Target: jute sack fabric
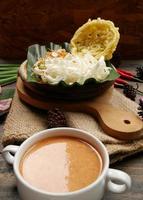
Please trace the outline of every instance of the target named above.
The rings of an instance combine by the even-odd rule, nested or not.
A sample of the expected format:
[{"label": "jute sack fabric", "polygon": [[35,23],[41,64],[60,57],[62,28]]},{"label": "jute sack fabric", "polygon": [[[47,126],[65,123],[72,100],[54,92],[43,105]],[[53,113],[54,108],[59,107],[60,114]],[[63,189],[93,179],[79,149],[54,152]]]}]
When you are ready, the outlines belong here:
[{"label": "jute sack fabric", "polygon": [[[4,128],[4,133],[2,139],[3,146],[10,144],[21,144],[25,139],[39,131],[46,129],[48,124],[47,119],[47,112],[30,106],[22,102],[19,98],[17,92],[15,92],[10,111],[7,117]],[[85,130],[94,135],[104,143],[109,153],[110,157],[110,162],[113,163],[133,154],[134,154],[143,150],[143,132],[140,139],[129,141],[124,141],[116,139],[104,133],[94,118],[87,114],[82,113],[70,112],[65,112],[66,116],[68,120],[69,127],[74,127]],[[130,100],[120,93],[117,90],[113,89],[112,96],[110,103],[115,106],[127,111],[131,111],[136,114],[138,105],[134,102]]]}]

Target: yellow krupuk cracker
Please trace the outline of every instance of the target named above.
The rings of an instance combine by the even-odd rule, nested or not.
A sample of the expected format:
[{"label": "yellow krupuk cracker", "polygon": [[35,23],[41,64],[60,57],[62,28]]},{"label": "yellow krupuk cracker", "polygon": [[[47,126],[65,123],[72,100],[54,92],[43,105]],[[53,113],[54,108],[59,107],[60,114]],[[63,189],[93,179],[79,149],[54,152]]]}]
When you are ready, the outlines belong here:
[{"label": "yellow krupuk cracker", "polygon": [[111,59],[113,54],[116,49],[117,45],[119,41],[120,35],[118,30],[120,29],[116,27],[115,27],[114,23],[111,21],[98,18],[99,19],[91,20],[89,19],[87,23],[83,24],[80,28],[79,27],[73,36],[70,43],[71,45],[71,50],[72,54],[77,55],[77,54],[82,55],[88,52],[90,52],[94,57],[98,59],[102,56],[104,56],[106,61]]}]

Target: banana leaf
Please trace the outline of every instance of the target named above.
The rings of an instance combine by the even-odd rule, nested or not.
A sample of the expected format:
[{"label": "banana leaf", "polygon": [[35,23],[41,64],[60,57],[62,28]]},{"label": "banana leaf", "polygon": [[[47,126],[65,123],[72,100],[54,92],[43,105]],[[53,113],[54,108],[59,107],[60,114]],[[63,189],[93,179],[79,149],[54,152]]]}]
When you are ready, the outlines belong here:
[{"label": "banana leaf", "polygon": [[9,99],[9,98],[13,98],[15,90],[16,89],[10,88],[6,88],[8,89],[3,89],[1,94],[0,95],[0,100]]},{"label": "banana leaf", "polygon": [[[39,83],[39,82],[36,76],[33,74],[32,69],[33,65],[37,62],[39,58],[44,56],[45,55],[47,51],[56,50],[62,48],[63,48],[68,52],[70,52],[70,47],[69,43],[66,42],[61,44],[55,44],[51,42],[45,46],[37,44],[33,45],[28,48],[27,61],[27,81],[30,82],[35,82]],[[96,83],[96,84],[105,82],[106,81],[112,81],[119,77],[119,75],[116,71],[115,69],[110,62],[111,61],[106,61],[106,65],[109,67],[111,67],[111,70],[109,76],[103,81],[98,81],[93,78],[90,78],[86,80],[84,84],[92,83]],[[80,84],[76,82],[72,85],[69,85],[67,84],[63,81],[57,84],[59,84],[64,86],[65,87],[72,87],[73,85],[77,85],[81,86]]]}]

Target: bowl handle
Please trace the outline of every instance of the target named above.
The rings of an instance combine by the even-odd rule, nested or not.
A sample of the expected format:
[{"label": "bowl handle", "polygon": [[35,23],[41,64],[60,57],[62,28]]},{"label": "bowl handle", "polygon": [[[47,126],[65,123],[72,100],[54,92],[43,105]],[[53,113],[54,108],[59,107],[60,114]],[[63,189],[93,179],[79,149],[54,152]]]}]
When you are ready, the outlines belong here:
[{"label": "bowl handle", "polygon": [[[122,171],[114,169],[109,169],[107,175],[107,189],[112,192],[115,193],[122,193],[130,189],[131,187],[131,180],[130,176],[126,173]],[[118,183],[114,183],[114,181],[119,182],[119,185]]]},{"label": "bowl handle", "polygon": [[2,151],[2,155],[4,159],[5,159],[8,164],[12,164],[13,166],[14,160],[14,156],[17,151],[18,151],[19,147],[20,146],[13,145],[9,145],[5,147]]}]

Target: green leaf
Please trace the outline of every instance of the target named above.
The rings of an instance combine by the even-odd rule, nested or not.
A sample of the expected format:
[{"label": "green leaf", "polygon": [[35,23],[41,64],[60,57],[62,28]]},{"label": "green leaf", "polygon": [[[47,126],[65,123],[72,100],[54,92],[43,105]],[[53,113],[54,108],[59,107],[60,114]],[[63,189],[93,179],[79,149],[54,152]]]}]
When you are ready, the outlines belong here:
[{"label": "green leaf", "polygon": [[[30,82],[36,82],[40,84],[38,81],[38,78],[32,73],[32,69],[33,65],[37,62],[39,58],[44,56],[45,55],[47,50],[56,50],[62,48],[63,48],[67,51],[70,52],[70,47],[69,43],[66,42],[61,44],[55,44],[51,42],[45,46],[41,46],[37,44],[33,45],[28,48],[27,61],[27,74],[28,76],[27,81]],[[88,82],[97,83],[95,84],[100,83],[107,81],[112,81],[119,77],[119,75],[115,69],[110,62],[111,61],[106,61],[106,65],[111,68],[111,70],[109,76],[105,79],[107,80],[102,81],[98,81],[92,78],[91,80],[91,78],[85,81],[85,84],[90,83]],[[70,84],[70,86],[64,82],[62,80],[61,82],[56,85],[58,85],[59,84],[66,87],[72,87]],[[80,86],[80,84],[76,83],[72,84]]]},{"label": "green leaf", "polygon": [[11,74],[3,74],[1,75],[0,73],[0,79],[3,79],[12,77],[16,75],[17,74],[13,73]]},{"label": "green leaf", "polygon": [[21,64],[16,64],[6,63],[8,64],[4,63],[0,63],[0,67],[19,67],[20,65]]},{"label": "green leaf", "polygon": [[6,89],[4,89],[2,90],[2,94],[0,94],[0,100],[11,98],[13,98],[13,97],[15,90],[16,89],[10,88]]},{"label": "green leaf", "polygon": [[117,72],[115,68],[113,66],[110,61],[106,61],[106,65],[111,68],[110,74],[109,75],[106,79],[106,80],[103,81],[112,81],[116,79],[120,76]]},{"label": "green leaf", "polygon": [[0,66],[0,74],[2,70],[3,71],[8,71],[8,72],[12,70],[18,70],[18,67],[4,67]]},{"label": "green leaf", "polygon": [[0,75],[8,75],[12,74],[16,75],[18,72],[18,70],[11,70],[9,71],[4,71],[0,72]]},{"label": "green leaf", "polygon": [[37,62],[40,57],[43,57],[46,52],[47,51],[45,46],[41,46],[37,44],[36,44],[34,45],[33,45],[28,48],[27,61],[27,81],[32,82],[36,82],[36,78],[32,75],[32,69],[33,65]]},{"label": "green leaf", "polygon": [[5,85],[9,83],[15,82],[17,78],[17,75],[14,75],[14,76],[6,78],[1,78],[0,81],[0,85]]}]

